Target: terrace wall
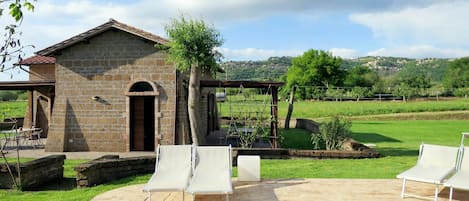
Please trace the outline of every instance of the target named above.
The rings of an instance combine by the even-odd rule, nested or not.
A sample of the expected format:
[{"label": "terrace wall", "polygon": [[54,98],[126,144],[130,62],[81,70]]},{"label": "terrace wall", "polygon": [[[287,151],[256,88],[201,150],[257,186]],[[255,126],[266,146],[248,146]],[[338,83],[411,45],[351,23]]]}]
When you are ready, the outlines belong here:
[{"label": "terrace wall", "polygon": [[141,157],[121,158],[117,155],[108,155],[79,165],[73,168],[77,172],[76,179],[78,188],[88,187],[125,177],[141,174],[150,173],[154,172],[155,168],[156,158],[154,157]]},{"label": "terrace wall", "polygon": [[[51,155],[45,157],[24,163],[20,163],[21,182],[22,188],[25,189],[42,186],[41,185],[60,180],[63,178],[63,173],[64,169],[63,166],[65,158],[65,155]],[[8,171],[7,164],[1,163],[0,166],[0,188],[14,188],[14,184]],[[9,166],[17,181],[17,174],[16,162],[8,165]]]}]

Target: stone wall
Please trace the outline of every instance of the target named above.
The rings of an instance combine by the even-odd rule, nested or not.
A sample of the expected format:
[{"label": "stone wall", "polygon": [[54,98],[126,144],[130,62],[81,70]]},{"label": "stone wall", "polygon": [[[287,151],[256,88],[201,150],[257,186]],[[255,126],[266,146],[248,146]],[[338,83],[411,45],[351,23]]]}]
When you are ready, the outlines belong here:
[{"label": "stone wall", "polygon": [[121,158],[117,155],[108,155],[74,167],[74,169],[77,173],[76,178],[78,188],[94,186],[103,183],[121,178],[140,174],[153,173],[155,169],[156,158],[151,156],[147,157],[141,157]]},{"label": "stone wall", "polygon": [[[158,88],[159,94],[158,98],[159,106],[155,107],[155,112],[159,117],[159,124],[154,127],[160,136],[155,135],[156,141],[160,140],[160,144],[175,144],[176,89],[176,71],[173,65],[166,62],[167,54],[154,48],[154,43],[131,34],[117,30],[110,30],[93,37],[85,42],[75,44],[61,51],[56,57],[56,93],[46,149],[48,151],[116,151],[120,152],[129,151],[129,113],[128,98],[125,94],[130,84],[143,80],[152,81]],[[99,97],[100,101],[92,100],[95,96]]]},{"label": "stone wall", "polygon": [[279,159],[302,158],[327,159],[351,159],[372,158],[376,158],[380,157],[380,153],[375,150],[362,145],[359,150],[310,150],[288,149],[281,149],[259,148],[233,148],[232,157],[233,155],[233,164],[236,164],[236,160],[235,160],[238,155],[259,155],[263,159]]},{"label": "stone wall", "polygon": [[296,119],[295,129],[296,128],[298,128],[306,130],[312,133],[316,133],[319,132],[319,128],[320,124],[314,121],[307,119]]},{"label": "stone wall", "polygon": [[[65,158],[65,155],[52,155],[46,157],[40,158],[35,160],[20,164],[21,182],[23,189],[38,187],[45,184],[63,179],[63,172],[64,170],[63,166]],[[7,165],[1,162],[0,167],[0,188],[14,188],[14,184],[7,169]],[[9,166],[13,173],[17,179],[17,172],[16,163],[11,163]]]}]

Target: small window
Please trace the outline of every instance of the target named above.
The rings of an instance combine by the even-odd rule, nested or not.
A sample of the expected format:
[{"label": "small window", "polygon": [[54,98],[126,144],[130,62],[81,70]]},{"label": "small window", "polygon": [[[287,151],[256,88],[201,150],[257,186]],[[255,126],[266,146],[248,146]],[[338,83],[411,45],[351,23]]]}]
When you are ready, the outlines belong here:
[{"label": "small window", "polygon": [[129,93],[130,92],[143,92],[154,91],[152,86],[149,83],[145,82],[138,82],[131,86]]}]

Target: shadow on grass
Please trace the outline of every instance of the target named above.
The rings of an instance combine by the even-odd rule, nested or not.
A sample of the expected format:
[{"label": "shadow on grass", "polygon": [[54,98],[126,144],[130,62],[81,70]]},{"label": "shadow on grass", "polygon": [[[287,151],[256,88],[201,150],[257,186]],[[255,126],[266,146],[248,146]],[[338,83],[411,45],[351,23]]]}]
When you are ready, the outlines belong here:
[{"label": "shadow on grass", "polygon": [[383,156],[418,156],[419,154],[419,150],[414,149],[396,148],[377,148],[377,151]]},{"label": "shadow on grass", "polygon": [[387,142],[402,142],[402,141],[376,133],[368,133],[354,132],[352,135],[353,139],[354,139],[362,143],[370,143]]},{"label": "shadow on grass", "polygon": [[43,185],[39,187],[29,188],[25,189],[25,191],[49,191],[56,190],[63,191],[72,190],[76,188],[76,179],[74,178],[64,178],[58,181]]}]

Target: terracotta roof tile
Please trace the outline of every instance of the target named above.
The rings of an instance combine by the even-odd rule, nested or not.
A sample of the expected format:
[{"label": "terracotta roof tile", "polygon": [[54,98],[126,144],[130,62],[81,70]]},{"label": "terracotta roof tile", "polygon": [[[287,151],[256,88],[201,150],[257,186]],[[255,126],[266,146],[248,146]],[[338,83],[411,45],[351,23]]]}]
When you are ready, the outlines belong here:
[{"label": "terracotta roof tile", "polygon": [[54,64],[56,60],[54,57],[50,57],[38,55],[34,55],[19,62],[15,65],[24,65],[41,64]]},{"label": "terracotta roof tile", "polygon": [[55,52],[68,47],[72,45],[85,40],[98,34],[106,31],[112,28],[115,28],[146,39],[155,42],[155,43],[166,44],[170,41],[169,40],[145,31],[123,23],[117,21],[111,18],[109,21],[101,25],[63,41],[39,51],[35,54],[46,56],[50,56]]}]

